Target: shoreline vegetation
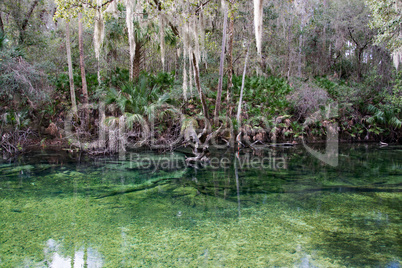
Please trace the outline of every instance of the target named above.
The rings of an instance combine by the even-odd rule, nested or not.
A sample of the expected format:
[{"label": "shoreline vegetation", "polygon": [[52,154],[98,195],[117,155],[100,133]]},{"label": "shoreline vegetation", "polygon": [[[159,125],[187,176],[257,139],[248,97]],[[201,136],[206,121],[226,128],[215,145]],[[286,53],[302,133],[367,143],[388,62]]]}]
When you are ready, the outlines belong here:
[{"label": "shoreline vegetation", "polygon": [[[21,122],[21,118],[11,118],[9,127],[2,130],[2,152],[11,154],[22,152],[26,149],[41,149],[50,147],[70,151],[83,151],[92,154],[105,154],[116,153],[124,147],[146,147],[164,151],[190,145],[194,149],[195,159],[201,159],[204,155],[202,147],[216,146],[227,147],[252,147],[256,145],[275,146],[275,144],[289,146],[302,143],[303,138],[306,143],[321,143],[326,142],[328,131],[337,132],[339,142],[401,142],[402,128],[398,125],[392,126],[391,122],[381,121],[375,117],[386,116],[383,111],[378,111],[379,115],[350,108],[353,104],[329,97],[328,91],[353,91],[353,88],[327,78],[316,78],[309,81],[294,80],[292,84],[288,79],[277,77],[246,77],[246,84],[251,92],[246,92],[244,98],[244,108],[241,115],[242,121],[241,127],[237,123],[235,117],[235,101],[226,104],[227,110],[223,110],[218,125],[213,124],[215,120],[204,118],[200,102],[194,97],[186,101],[171,97],[168,92],[173,93],[177,87],[173,73],[161,73],[154,75],[145,72],[140,74],[137,81],[124,84],[121,89],[106,89],[106,93],[92,100],[101,102],[90,105],[87,110],[81,105],[75,115],[69,108],[69,103],[66,98],[59,100],[52,117],[48,126],[42,123],[39,129],[33,127],[40,123],[32,120],[27,113],[25,120],[29,123]],[[240,77],[233,78],[234,89],[232,95],[234,99],[239,95]],[[210,90],[206,98],[212,114],[214,106],[214,91]],[[84,123],[85,110],[89,111],[89,121]],[[141,103],[138,103],[140,97],[149,98]],[[346,93],[332,92],[334,97]],[[3,117],[13,117],[12,113],[5,113]],[[298,82],[300,87],[291,86]],[[322,100],[316,96],[323,94]]]},{"label": "shoreline vegetation", "polygon": [[[144,88],[151,88],[157,93],[153,101],[143,102],[149,107],[144,107],[142,112],[130,113],[134,108],[125,106],[136,105],[138,95],[121,92],[111,89],[103,96],[93,99],[105,105],[93,104],[89,110],[89,121],[84,125],[85,108],[80,107],[76,115],[69,109],[69,103],[67,99],[58,100],[51,118],[44,114],[39,123],[35,113],[23,114],[25,122],[16,118],[22,114],[5,113],[1,135],[1,152],[10,156],[29,150],[49,148],[73,152],[82,151],[91,154],[113,154],[122,149],[143,147],[164,151],[187,146],[193,148],[196,161],[204,156],[203,151],[210,146],[240,148],[258,146],[291,146],[303,143],[326,143],[328,131],[337,132],[339,142],[344,143],[367,142],[402,143],[402,129],[399,125],[391,126],[392,122],[381,121],[377,117],[385,112],[372,115],[354,109],[347,111],[351,104],[328,98],[323,104],[304,103],[315,100],[296,95],[300,92],[287,79],[276,77],[247,77],[250,88],[256,87],[253,94],[245,94],[245,107],[242,113],[242,126],[236,124],[234,102],[227,104],[228,111],[224,110],[218,125],[214,125],[214,120],[205,118],[200,104],[196,97],[180,102],[165,94],[161,95],[158,88],[167,88],[174,93],[175,82],[173,73],[160,73],[156,75],[142,73],[137,81],[126,86],[135,91],[138,84],[145,85]],[[334,82],[327,78],[316,78],[306,82],[299,82],[317,84],[324,81],[332,84],[332,90],[342,82]],[[211,90],[207,100],[211,107],[209,113],[213,112],[213,96],[215,92]],[[332,113],[330,106],[334,104],[335,116],[331,118],[324,118]],[[159,77],[166,77],[169,82],[153,82]],[[324,88],[316,88],[327,94]],[[46,127],[45,120],[49,120],[50,124]],[[237,92],[233,91],[233,97],[237,97]],[[310,92],[314,97],[319,93]],[[254,82],[260,85],[250,85]],[[312,107],[318,111],[312,112]],[[10,124],[4,124],[7,119]],[[235,84],[238,78],[234,77]],[[266,119],[261,115],[267,115]]]},{"label": "shoreline vegetation", "polygon": [[291,146],[302,142],[315,143],[330,140],[340,142],[363,142],[402,143],[402,74],[398,65],[401,58],[398,28],[394,28],[395,19],[400,20],[400,10],[387,0],[379,1],[336,0],[320,3],[309,0],[297,2],[273,1],[269,4],[258,0],[246,2],[228,1],[185,2],[166,3],[141,1],[121,3],[115,0],[93,2],[62,0],[33,1],[16,8],[10,0],[6,0],[0,7],[0,153],[6,158],[33,148],[57,148],[61,150],[87,152],[91,154],[113,154],[126,149],[144,147],[164,151],[186,146],[192,147],[194,156],[188,161],[199,161],[205,158],[209,147],[216,147]]}]

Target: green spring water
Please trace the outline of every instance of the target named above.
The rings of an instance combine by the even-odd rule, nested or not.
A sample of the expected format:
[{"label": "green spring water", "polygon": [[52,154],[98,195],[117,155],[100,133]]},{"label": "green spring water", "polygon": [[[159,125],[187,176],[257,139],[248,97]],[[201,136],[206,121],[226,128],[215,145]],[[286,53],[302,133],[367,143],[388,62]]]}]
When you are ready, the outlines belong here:
[{"label": "green spring water", "polygon": [[145,151],[126,154],[124,158],[112,157],[93,158],[67,155],[57,152],[37,152],[9,161],[0,162],[0,267],[263,267],[401,267],[401,234],[402,146],[379,147],[375,145],[340,146],[339,167],[330,167],[311,156],[301,147],[268,149],[260,152],[244,151],[237,156],[233,152],[213,151],[210,156],[213,161],[209,166],[187,167],[184,162],[185,156],[182,152],[160,154]]}]

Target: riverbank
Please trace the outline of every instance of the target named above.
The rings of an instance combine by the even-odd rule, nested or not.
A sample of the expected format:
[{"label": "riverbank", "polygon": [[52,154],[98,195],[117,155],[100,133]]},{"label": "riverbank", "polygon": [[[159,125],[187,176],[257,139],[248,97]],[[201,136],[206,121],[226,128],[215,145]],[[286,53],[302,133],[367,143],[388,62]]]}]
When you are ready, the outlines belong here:
[{"label": "riverbank", "polygon": [[[147,138],[143,139],[143,133],[130,131],[121,135],[114,129],[104,129],[103,136],[105,140],[101,141],[99,139],[100,135],[98,131],[95,140],[87,139],[83,139],[79,140],[76,135],[72,137],[67,138],[65,130],[56,126],[56,124],[51,124],[44,132],[40,138],[36,135],[32,134],[24,139],[18,146],[14,146],[15,150],[10,152],[3,151],[4,157],[9,157],[27,152],[47,149],[59,151],[88,153],[94,155],[118,154],[119,150],[134,149],[138,148],[153,149],[157,151],[171,151],[183,147],[193,148],[204,147],[208,148],[213,147],[220,149],[232,148],[237,150],[243,148],[267,148],[275,146],[292,146],[304,143],[309,144],[325,144],[329,142],[337,142],[343,144],[366,143],[375,143],[381,146],[385,146],[389,143],[373,136],[369,139],[364,139],[353,137],[344,133],[334,133],[337,139],[325,135],[315,136],[310,135],[294,137],[294,135],[287,136],[282,134],[288,132],[292,133],[289,123],[281,126],[283,127],[276,127],[274,131],[247,125],[241,128],[239,132],[235,132],[232,128],[224,129],[220,128],[209,133],[204,129],[183,128],[184,124],[180,127],[181,131],[160,133],[154,136],[150,134]],[[214,137],[206,140],[206,136]],[[193,155],[198,155],[195,151]],[[171,137],[169,140],[165,137]]]},{"label": "riverbank", "polygon": [[366,92],[361,84],[352,84],[331,78],[319,77],[310,80],[288,79],[273,76],[263,77],[246,77],[244,85],[246,89],[237,122],[238,102],[242,82],[240,77],[233,77],[233,87],[229,98],[224,104],[218,120],[213,119],[216,93],[214,82],[205,88],[205,111],[195,92],[184,97],[179,82],[171,73],[161,73],[157,75],[143,73],[135,83],[107,82],[90,100],[92,104],[79,106],[76,115],[71,110],[69,101],[65,94],[59,95],[58,91],[66,90],[61,88],[53,93],[54,98],[50,101],[49,112],[44,112],[37,106],[27,113],[10,112],[11,107],[1,107],[0,151],[11,154],[24,151],[26,146],[53,147],[68,150],[78,150],[102,154],[113,154],[126,147],[151,147],[169,150],[192,143],[199,147],[206,146],[224,146],[235,147],[239,145],[249,147],[256,144],[263,145],[278,143],[300,144],[303,138],[308,143],[325,142],[328,138],[341,142],[369,142],[402,143],[402,124],[399,118],[401,111],[389,100],[378,96],[367,102],[361,102],[364,96],[369,97],[370,92]]}]

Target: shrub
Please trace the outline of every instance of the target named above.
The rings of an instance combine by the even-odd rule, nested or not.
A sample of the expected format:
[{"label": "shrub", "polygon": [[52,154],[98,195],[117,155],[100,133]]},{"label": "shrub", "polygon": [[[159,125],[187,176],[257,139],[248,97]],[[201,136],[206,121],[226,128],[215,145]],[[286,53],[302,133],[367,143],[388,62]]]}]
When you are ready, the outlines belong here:
[{"label": "shrub", "polygon": [[328,93],[326,91],[319,87],[314,83],[307,81],[308,82],[303,82],[299,80],[295,80],[291,83],[294,85],[295,89],[288,97],[288,99],[292,104],[295,111],[299,118],[306,118],[311,114],[325,107],[325,106],[330,100]]},{"label": "shrub", "polygon": [[30,107],[34,109],[40,106],[40,104],[49,99],[50,90],[47,79],[46,74],[42,71],[26,61],[21,55],[14,56],[17,51],[13,50],[2,50],[0,53],[0,58],[1,62],[0,67],[0,101],[11,104],[13,110],[16,110],[28,103]]}]

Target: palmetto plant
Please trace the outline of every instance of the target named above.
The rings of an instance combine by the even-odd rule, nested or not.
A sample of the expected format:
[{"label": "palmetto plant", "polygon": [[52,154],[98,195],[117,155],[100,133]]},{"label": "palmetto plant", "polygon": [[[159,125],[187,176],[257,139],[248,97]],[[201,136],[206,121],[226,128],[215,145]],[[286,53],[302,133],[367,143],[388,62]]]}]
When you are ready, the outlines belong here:
[{"label": "palmetto plant", "polygon": [[370,124],[372,124],[377,123],[385,126],[392,127],[397,129],[402,127],[402,122],[397,116],[396,110],[391,107],[387,109],[380,109],[373,105],[369,105],[367,109],[370,114],[373,114],[366,121]]},{"label": "palmetto plant", "polygon": [[[158,126],[162,126],[166,122],[170,122],[170,118],[174,118],[174,114],[178,112],[171,106],[166,103],[169,98],[169,94],[163,93],[172,82],[164,75],[153,76],[142,72],[137,83],[131,82],[124,83],[118,88],[112,88],[108,89],[105,99],[105,104],[109,106],[109,110],[113,111],[114,115],[106,118],[105,123],[109,130],[114,131],[120,131],[124,127],[135,131],[126,133],[125,139],[129,139],[134,138],[135,142],[133,147],[142,146],[146,142],[155,129],[149,127],[157,123]],[[138,140],[138,134],[141,134],[142,139]],[[112,144],[116,144],[116,142],[108,141]]]},{"label": "palmetto plant", "polygon": [[389,133],[392,139],[398,139],[398,129],[402,129],[402,121],[398,117],[398,110],[394,107],[389,106],[387,107],[379,108],[373,105],[368,105],[367,111],[372,115],[367,118],[366,122],[370,124],[370,128],[368,131],[378,135],[378,134],[383,133]]},{"label": "palmetto plant", "polygon": [[[130,82],[123,83],[119,89],[113,88],[108,89],[105,100],[106,105],[110,105],[118,109],[118,113],[124,115],[126,118],[126,123],[127,127],[131,128],[134,122],[144,123],[145,121],[144,115],[149,119],[153,119],[155,106],[161,105],[169,99],[168,94],[161,94],[161,85],[160,85],[148,76],[145,74],[140,76],[138,83]],[[109,121],[114,119],[110,118]]]},{"label": "palmetto plant", "polygon": [[114,88],[110,88],[106,96],[106,105],[115,105],[120,111],[122,113],[143,114],[147,106],[154,101],[157,100],[156,85],[152,88],[148,88],[146,79],[141,78],[138,84],[134,84],[133,82],[128,82],[121,85],[120,91]]}]

